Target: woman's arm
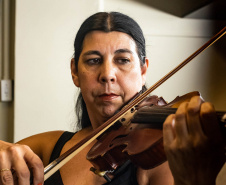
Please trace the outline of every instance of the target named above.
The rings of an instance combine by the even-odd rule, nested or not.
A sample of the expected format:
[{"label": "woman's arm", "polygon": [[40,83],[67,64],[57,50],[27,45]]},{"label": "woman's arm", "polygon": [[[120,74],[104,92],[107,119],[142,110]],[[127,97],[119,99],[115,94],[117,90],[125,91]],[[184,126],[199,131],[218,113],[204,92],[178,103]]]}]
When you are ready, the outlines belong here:
[{"label": "woman's arm", "polygon": [[43,162],[44,166],[48,165],[51,154],[54,147],[57,141],[64,131],[50,131],[52,132],[47,132],[38,134],[24,139],[18,142],[17,143],[17,144],[28,145],[36,155],[38,155]]},{"label": "woman's arm", "polygon": [[23,185],[30,184],[30,171],[32,171],[33,177],[33,184],[42,184],[44,177],[44,169],[43,160],[45,165],[48,161],[51,154],[53,148],[56,142],[62,133],[62,131],[58,131],[56,132],[50,132],[36,135],[25,139],[15,144],[2,141],[0,141],[0,180],[0,184],[12,185],[13,184],[21,184]]}]

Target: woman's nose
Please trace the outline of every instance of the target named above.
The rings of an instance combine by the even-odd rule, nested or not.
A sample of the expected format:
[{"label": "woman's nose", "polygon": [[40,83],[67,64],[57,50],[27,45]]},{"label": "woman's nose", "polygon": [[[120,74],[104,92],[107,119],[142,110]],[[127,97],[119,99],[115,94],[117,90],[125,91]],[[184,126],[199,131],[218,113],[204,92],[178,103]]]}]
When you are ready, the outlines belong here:
[{"label": "woman's nose", "polygon": [[111,62],[104,62],[101,67],[100,73],[99,80],[101,83],[112,83],[116,82],[116,73],[115,75],[116,71],[115,67],[112,63],[111,65]]}]

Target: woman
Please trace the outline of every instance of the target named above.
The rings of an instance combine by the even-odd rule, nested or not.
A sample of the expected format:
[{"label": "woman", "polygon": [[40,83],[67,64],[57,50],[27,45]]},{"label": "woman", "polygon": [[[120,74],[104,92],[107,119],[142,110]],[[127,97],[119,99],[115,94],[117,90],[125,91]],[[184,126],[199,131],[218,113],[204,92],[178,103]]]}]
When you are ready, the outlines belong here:
[{"label": "woman", "polygon": [[[66,151],[85,137],[107,120],[119,109],[129,101],[136,93],[145,88],[146,75],[149,61],[146,57],[145,46],[145,41],[142,31],[135,21],[123,14],[114,12],[108,13],[96,13],[88,18],[81,26],[76,36],[74,45],[75,51],[74,57],[71,61],[71,71],[73,82],[81,91],[80,99],[81,111],[77,112],[81,119],[80,121],[82,129],[75,134],[58,131],[44,133],[29,137],[15,144],[7,143],[2,141],[0,144],[0,158],[1,184],[14,184],[14,182],[25,185],[30,183],[30,170],[32,171],[34,184],[43,184],[43,166],[46,166],[50,161]],[[153,169],[148,170],[144,170],[131,164],[127,165],[120,173],[109,174],[109,178],[113,179],[111,183],[107,183],[104,178],[96,175],[89,170],[92,165],[86,159],[86,154],[94,143],[92,143],[77,155],[58,172],[48,180],[45,184],[131,184],[153,185],[172,184],[178,185],[189,184],[201,184],[210,185],[215,184],[215,180],[218,173],[224,162],[224,148],[220,145],[221,139],[213,107],[208,103],[203,103],[199,97],[193,97],[190,102],[182,104],[175,115],[168,116],[164,124],[164,144],[169,163],[166,162]]]}]

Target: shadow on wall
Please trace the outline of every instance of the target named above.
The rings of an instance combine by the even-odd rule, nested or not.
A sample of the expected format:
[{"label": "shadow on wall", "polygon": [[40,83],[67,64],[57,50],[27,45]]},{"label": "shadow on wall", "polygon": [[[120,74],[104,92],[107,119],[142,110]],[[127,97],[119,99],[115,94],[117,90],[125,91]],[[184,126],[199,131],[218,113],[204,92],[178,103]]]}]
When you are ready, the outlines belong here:
[{"label": "shadow on wall", "polygon": [[226,46],[226,35],[225,35],[220,39],[212,46],[210,47],[213,47],[210,60],[208,74],[208,88],[210,100],[214,100],[216,109],[223,111],[226,111],[226,106],[225,102],[226,94],[226,88],[225,84],[226,80],[226,72],[225,74],[226,68],[226,54],[225,50]]}]

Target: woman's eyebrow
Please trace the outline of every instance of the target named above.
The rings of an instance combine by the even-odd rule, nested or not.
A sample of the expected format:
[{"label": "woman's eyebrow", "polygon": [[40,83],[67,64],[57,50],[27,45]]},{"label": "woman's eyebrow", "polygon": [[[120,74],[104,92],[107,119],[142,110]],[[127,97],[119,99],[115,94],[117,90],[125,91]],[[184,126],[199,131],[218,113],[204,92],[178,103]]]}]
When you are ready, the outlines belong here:
[{"label": "woman's eyebrow", "polygon": [[[97,50],[90,50],[88,51],[82,54],[84,55],[82,56],[95,55],[101,56],[101,53]],[[120,53],[128,53],[132,54],[134,53],[130,50],[125,48],[126,49],[119,49],[114,52],[115,54]]]},{"label": "woman's eyebrow", "polygon": [[119,49],[114,52],[115,54],[120,53],[128,53],[133,54],[133,52],[131,50],[127,49]]},{"label": "woman's eyebrow", "polygon": [[95,50],[91,50],[86,52],[82,55],[84,56],[91,55],[97,55],[101,56],[101,53],[99,51]]}]

